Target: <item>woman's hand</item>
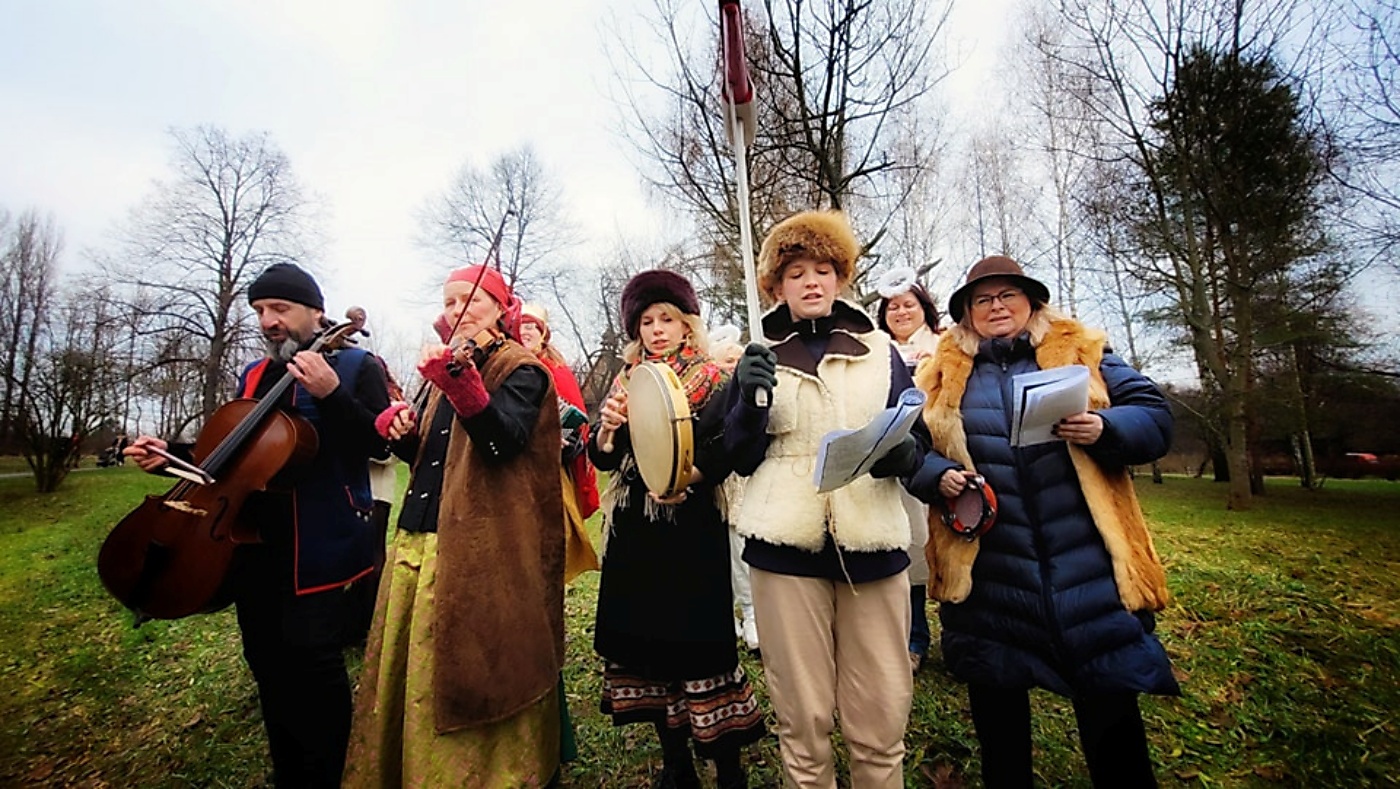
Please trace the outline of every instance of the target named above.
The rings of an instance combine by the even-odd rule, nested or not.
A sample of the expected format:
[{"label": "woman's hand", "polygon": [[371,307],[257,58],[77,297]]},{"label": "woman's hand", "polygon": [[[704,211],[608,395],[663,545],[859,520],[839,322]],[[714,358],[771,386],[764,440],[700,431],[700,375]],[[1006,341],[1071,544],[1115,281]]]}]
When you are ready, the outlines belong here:
[{"label": "woman's hand", "polygon": [[613,438],[615,433],[627,420],[627,393],[625,389],[608,397],[600,410],[600,426],[596,437],[598,447],[605,453],[613,453]]},{"label": "woman's hand", "polygon": [[703,475],[698,468],[692,467],[690,471],[686,487],[681,489],[671,496],[667,497],[662,497],[652,492],[647,493],[656,502],[663,505],[676,505],[685,501],[693,486],[699,485],[703,480]]},{"label": "woman's hand", "polygon": [[616,432],[621,426],[627,422],[627,407],[628,397],[625,390],[607,398],[600,412],[600,420],[602,429],[611,432]]},{"label": "woman's hand", "polygon": [[941,495],[947,498],[954,498],[966,488],[968,476],[966,472],[955,469],[949,469],[941,475],[938,488]]},{"label": "woman's hand", "polygon": [[1097,442],[1102,435],[1104,425],[1102,417],[1094,413],[1085,412],[1061,419],[1052,429],[1052,434],[1072,444],[1083,446],[1088,446]]},{"label": "woman's hand", "polygon": [[407,408],[398,411],[388,426],[387,437],[392,441],[398,441],[415,433],[417,429],[416,414],[412,408]]},{"label": "woman's hand", "polygon": [[450,358],[450,351],[448,346],[440,343],[425,343],[421,350],[418,365],[420,368],[427,364],[432,360],[445,357]]}]

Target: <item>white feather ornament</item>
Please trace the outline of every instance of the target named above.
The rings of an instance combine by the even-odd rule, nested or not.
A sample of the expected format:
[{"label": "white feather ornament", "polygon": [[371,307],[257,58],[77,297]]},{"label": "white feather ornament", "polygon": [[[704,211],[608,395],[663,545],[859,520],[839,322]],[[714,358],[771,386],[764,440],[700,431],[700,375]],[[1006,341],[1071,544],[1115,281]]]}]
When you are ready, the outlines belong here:
[{"label": "white feather ornament", "polygon": [[730,324],[724,324],[710,330],[709,335],[710,344],[714,347],[718,347],[725,344],[732,343],[738,343],[741,335],[740,330],[737,326]]},{"label": "white feather ornament", "polygon": [[917,273],[912,267],[895,267],[882,274],[876,283],[876,290],[882,298],[889,299],[907,292],[917,283]]}]

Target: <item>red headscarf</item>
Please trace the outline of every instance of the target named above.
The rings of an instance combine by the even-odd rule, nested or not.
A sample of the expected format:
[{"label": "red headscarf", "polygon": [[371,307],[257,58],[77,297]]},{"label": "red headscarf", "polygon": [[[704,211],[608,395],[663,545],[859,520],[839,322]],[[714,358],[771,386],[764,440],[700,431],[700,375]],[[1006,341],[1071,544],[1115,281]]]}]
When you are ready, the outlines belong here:
[{"label": "red headscarf", "polygon": [[450,273],[443,285],[453,282],[480,283],[479,288],[488,294],[502,307],[504,314],[502,319],[506,332],[514,339],[518,340],[522,306],[500,272],[490,266],[477,264],[458,269]]}]

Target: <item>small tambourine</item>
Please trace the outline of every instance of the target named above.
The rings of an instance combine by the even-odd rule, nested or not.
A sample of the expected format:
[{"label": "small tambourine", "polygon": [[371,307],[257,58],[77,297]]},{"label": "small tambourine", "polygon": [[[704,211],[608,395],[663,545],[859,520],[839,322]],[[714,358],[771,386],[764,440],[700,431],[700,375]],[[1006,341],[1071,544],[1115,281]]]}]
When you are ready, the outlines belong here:
[{"label": "small tambourine", "polygon": [[968,476],[966,487],[955,497],[942,499],[941,505],[943,522],[947,527],[967,540],[972,541],[989,530],[995,522],[997,511],[997,501],[994,492],[982,476]]}]

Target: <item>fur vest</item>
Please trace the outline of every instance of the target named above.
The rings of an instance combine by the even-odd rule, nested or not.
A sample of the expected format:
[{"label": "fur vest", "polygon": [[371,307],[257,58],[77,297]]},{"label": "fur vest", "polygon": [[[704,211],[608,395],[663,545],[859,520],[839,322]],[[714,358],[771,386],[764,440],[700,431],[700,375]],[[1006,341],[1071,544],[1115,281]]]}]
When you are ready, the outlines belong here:
[{"label": "fur vest", "polygon": [[[1082,447],[1066,445],[1090,514],[1112,560],[1114,577],[1121,602],[1128,611],[1161,610],[1169,601],[1164,571],[1148,531],[1127,468],[1103,468]],[[932,437],[934,450],[975,472],[962,422],[961,404],[975,360],[959,346],[960,328],[944,333],[935,356],[922,362],[915,375],[916,384],[928,395],[923,415]],[[1107,336],[1072,320],[1056,320],[1035,349],[1036,361],[1041,370],[1081,363],[1090,370],[1089,409],[1094,410],[1110,406],[1107,387],[1100,371]],[[955,604],[966,599],[972,587],[972,569],[980,543],[963,539],[944,526],[935,511],[929,518],[929,539],[925,550],[930,568],[929,595]]]},{"label": "fur vest", "polygon": [[[436,729],[441,733],[503,720],[530,706],[556,688],[563,657],[564,534],[560,464],[560,429],[555,390],[551,383],[526,447],[509,461],[493,463],[473,449],[471,438],[459,420],[453,419],[438,514],[438,567],[434,616],[435,640],[434,709]],[[513,371],[524,365],[540,366],[534,356],[512,340],[492,352],[481,371],[486,390],[494,392]],[[426,412],[432,414],[442,396],[435,391]]]},{"label": "fur vest", "polygon": [[854,307],[838,301],[835,321],[824,357],[814,362],[795,330],[775,337],[771,320],[765,319],[765,330],[778,357],[777,384],[773,392],[767,430],[771,437],[764,460],[749,479],[735,528],[743,536],[815,552],[822,550],[828,532],[840,549],[854,551],[904,550],[910,543],[909,523],[900,501],[898,480],[864,476],[837,490],[819,494],[812,484],[817,450],[823,436],[832,430],[861,428],[888,405],[891,381],[891,341]]}]

